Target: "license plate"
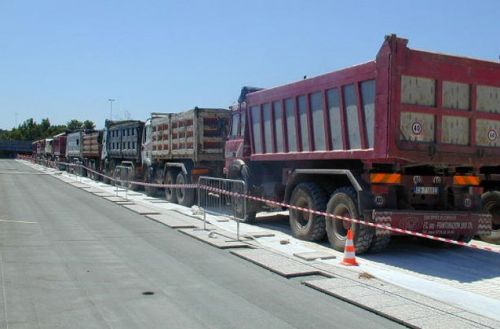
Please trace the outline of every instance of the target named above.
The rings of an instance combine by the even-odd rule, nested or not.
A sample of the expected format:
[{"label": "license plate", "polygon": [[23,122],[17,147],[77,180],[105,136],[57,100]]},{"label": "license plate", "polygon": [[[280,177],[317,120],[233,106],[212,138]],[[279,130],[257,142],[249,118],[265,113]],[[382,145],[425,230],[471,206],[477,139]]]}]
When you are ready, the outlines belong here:
[{"label": "license plate", "polygon": [[415,189],[413,190],[415,194],[426,194],[435,195],[439,194],[439,187],[432,187],[422,186],[418,186],[413,188]]}]

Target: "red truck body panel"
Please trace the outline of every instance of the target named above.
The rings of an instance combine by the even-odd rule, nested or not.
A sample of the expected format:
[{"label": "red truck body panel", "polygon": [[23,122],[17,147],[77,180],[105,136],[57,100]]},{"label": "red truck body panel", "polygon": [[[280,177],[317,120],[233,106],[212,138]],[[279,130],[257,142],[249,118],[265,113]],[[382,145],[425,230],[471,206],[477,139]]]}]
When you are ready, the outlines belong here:
[{"label": "red truck body panel", "polygon": [[85,131],[82,138],[82,156],[85,158],[95,158],[97,159],[101,157],[102,145],[102,131]]},{"label": "red truck body panel", "polygon": [[251,160],[291,160],[360,159],[368,162],[415,163],[434,165],[477,167],[497,163],[500,155],[500,64],[473,59],[408,49],[407,40],[389,36],[382,46],[375,61],[286,85],[247,94],[247,105],[250,123]]},{"label": "red truck body panel", "polygon": [[61,134],[53,137],[53,155],[57,157],[65,157],[66,151],[66,134],[62,135]]}]

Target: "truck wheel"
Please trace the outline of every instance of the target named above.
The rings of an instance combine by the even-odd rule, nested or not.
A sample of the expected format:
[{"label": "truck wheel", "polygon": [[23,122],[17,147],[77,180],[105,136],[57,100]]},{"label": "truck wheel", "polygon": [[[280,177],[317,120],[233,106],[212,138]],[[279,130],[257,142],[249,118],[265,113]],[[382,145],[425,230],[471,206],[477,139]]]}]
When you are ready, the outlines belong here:
[{"label": "truck wheel", "polygon": [[[176,192],[174,188],[166,187],[165,190],[165,195],[166,201],[173,203],[177,203],[177,199]],[[168,170],[165,176],[164,184],[175,184],[174,176],[174,172],[172,170]]]},{"label": "truck wheel", "polygon": [[[255,223],[256,219],[256,213],[255,209],[259,209],[250,200],[241,198],[234,199],[230,198],[232,204],[234,215],[242,222],[246,223],[251,224]],[[228,178],[230,179],[243,180],[247,186],[247,190],[249,188],[248,184],[250,178],[250,174],[249,169],[247,165],[243,165],[239,171],[235,170],[230,171]],[[244,204],[246,201],[246,214],[244,214]]]},{"label": "truck wheel", "polygon": [[390,242],[391,238],[391,234],[387,234],[379,236],[375,234],[373,234],[373,236],[368,252],[373,253],[377,253],[385,249],[386,249]]},{"label": "truck wheel", "polygon": [[107,177],[106,177],[103,177],[102,178],[103,183],[107,184],[111,184],[112,183],[110,179],[108,178],[106,178],[109,177],[112,177],[113,175],[111,170],[105,168],[103,171],[104,175],[107,176]]},{"label": "truck wheel", "polygon": [[[177,200],[179,204],[187,207],[191,207],[194,203],[195,199],[195,189],[193,188],[177,188],[176,190],[176,194]],[[182,171],[178,173],[176,180],[176,184],[179,185],[190,184],[191,182],[190,178],[185,174]]]},{"label": "truck wheel", "polygon": [[[151,169],[146,167],[145,169],[145,173],[143,181],[144,183],[148,183],[161,184],[161,181],[159,181],[159,177],[157,180],[154,170],[152,173]],[[153,187],[145,185],[144,188],[145,193],[150,196],[157,197],[159,194],[159,190],[157,187]]]},{"label": "truck wheel", "polygon": [[[240,221],[248,224],[252,224],[255,223],[256,219],[256,212],[251,210],[249,212],[249,203],[247,199],[238,198],[235,200],[233,199],[231,200],[234,214]],[[247,210],[245,215],[244,211],[244,205],[245,201],[247,204]]]},{"label": "truck wheel", "polygon": [[96,166],[93,162],[91,165],[90,163],[90,167],[93,171],[89,171],[89,177],[93,180],[98,181],[99,179],[99,175],[97,175],[94,171],[96,171]]},{"label": "truck wheel", "polygon": [[122,186],[122,184],[120,180],[121,178],[120,171],[119,173],[118,168],[114,168],[112,174],[113,179],[111,183],[115,186]]},{"label": "truck wheel", "polygon": [[[331,218],[326,218],[326,230],[329,242],[334,249],[338,251],[344,251],[347,233],[348,229],[351,228],[354,238],[354,242],[357,253],[363,253],[367,251],[371,244],[374,233],[374,231],[371,227],[342,220]],[[328,203],[326,209],[327,212],[338,216],[353,218],[359,218],[359,215],[357,207],[357,198],[355,190],[351,187],[341,187],[336,190]]]},{"label": "truck wheel", "polygon": [[480,235],[480,239],[484,241],[489,243],[500,244],[500,191],[490,191],[483,194],[482,199],[483,209],[488,212],[492,215],[492,230],[491,234],[487,235]]},{"label": "truck wheel", "polygon": [[128,189],[132,190],[133,191],[139,191],[141,187],[140,185],[129,183],[136,180],[136,177],[134,172],[133,171],[129,171],[128,176],[127,178],[129,182],[128,185]]},{"label": "truck wheel", "polygon": [[[325,217],[314,214],[293,209],[290,209],[289,222],[294,236],[300,239],[308,241],[318,241],[324,238],[325,234]],[[290,205],[324,212],[326,204],[326,197],[324,191],[319,186],[314,183],[301,183],[295,187],[291,196]]]}]

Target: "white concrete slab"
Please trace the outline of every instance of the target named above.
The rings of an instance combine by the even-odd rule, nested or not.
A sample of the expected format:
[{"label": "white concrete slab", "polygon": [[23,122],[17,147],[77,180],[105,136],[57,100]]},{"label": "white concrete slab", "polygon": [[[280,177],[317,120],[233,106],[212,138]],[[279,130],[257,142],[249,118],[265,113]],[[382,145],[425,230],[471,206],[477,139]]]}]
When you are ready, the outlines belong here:
[{"label": "white concrete slab", "polygon": [[248,236],[254,238],[271,237],[275,236],[276,235],[272,232],[264,231],[256,231],[252,232],[247,232],[243,235]]},{"label": "white concrete slab", "polygon": [[214,234],[214,230],[190,229],[182,229],[178,231],[216,247],[221,249],[238,248],[249,248],[250,246],[249,244],[231,239],[217,234]]},{"label": "white concrete slab", "polygon": [[[172,228],[193,228],[198,227],[203,224],[201,222],[191,218],[177,214],[173,212],[168,213],[155,215],[145,215],[149,218],[165,225]],[[214,227],[210,225],[212,228]]]},{"label": "white concrete slab", "polygon": [[139,214],[144,215],[159,214],[160,212],[154,209],[149,208],[141,205],[135,204],[133,205],[124,205],[124,207],[129,209]]},{"label": "white concrete slab", "polygon": [[319,251],[315,251],[311,252],[304,252],[294,253],[294,256],[307,261],[311,261],[319,259],[335,259],[336,255],[332,253],[323,252]]},{"label": "white concrete slab", "polygon": [[446,328],[498,328],[500,323],[489,319],[480,321],[477,318],[464,316],[463,310],[456,308],[450,308],[448,305],[440,303],[430,298],[423,296],[417,301],[403,297],[400,292],[392,293],[351,280],[340,278],[332,278],[328,279],[305,281],[305,285],[361,307],[404,324],[411,327],[435,329]]},{"label": "white concrete slab", "polygon": [[115,196],[111,196],[107,197],[103,197],[107,200],[114,202],[123,202],[128,201],[124,198]]},{"label": "white concrete slab", "polygon": [[252,262],[284,277],[293,277],[311,275],[322,275],[323,273],[315,268],[301,263],[282,255],[278,254],[262,249],[248,249],[244,250],[230,251],[235,255]]}]

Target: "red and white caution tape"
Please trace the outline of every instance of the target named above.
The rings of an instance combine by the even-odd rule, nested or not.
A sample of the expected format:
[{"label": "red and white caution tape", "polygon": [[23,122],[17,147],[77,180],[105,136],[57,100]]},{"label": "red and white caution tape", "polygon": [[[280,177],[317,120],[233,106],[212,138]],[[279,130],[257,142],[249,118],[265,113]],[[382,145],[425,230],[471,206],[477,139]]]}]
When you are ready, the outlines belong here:
[{"label": "red and white caution tape", "polygon": [[239,198],[243,198],[272,205],[277,207],[281,207],[294,210],[311,213],[317,215],[338,220],[342,220],[354,223],[397,233],[448,243],[470,248],[474,249],[487,251],[491,252],[500,253],[500,249],[493,248],[476,244],[431,235],[390,226],[371,222],[364,220],[336,215],[322,211],[315,210],[307,208],[299,207],[285,203],[266,199],[263,198],[236,192],[227,191],[222,189],[200,184],[165,184],[149,183],[134,181],[125,181],[120,179],[107,176],[92,169],[79,164],[57,162],[58,164],[62,164],[70,166],[77,166],[94,173],[100,176],[116,182],[127,183],[135,185],[146,186],[161,188],[170,188],[201,189],[220,194],[222,194]]}]

